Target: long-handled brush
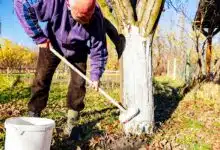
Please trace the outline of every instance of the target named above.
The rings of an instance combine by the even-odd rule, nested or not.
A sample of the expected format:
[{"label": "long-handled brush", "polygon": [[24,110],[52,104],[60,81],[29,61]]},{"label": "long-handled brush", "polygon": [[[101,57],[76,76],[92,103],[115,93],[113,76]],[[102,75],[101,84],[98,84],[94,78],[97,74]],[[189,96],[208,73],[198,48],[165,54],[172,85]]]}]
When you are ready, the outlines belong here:
[{"label": "long-handled brush", "polygon": [[[121,110],[122,112],[119,118],[119,119],[121,123],[126,123],[133,119],[134,117],[138,115],[140,111],[139,110],[139,109],[132,108],[128,108],[127,110],[118,103],[102,89],[100,88],[97,90],[102,94],[114,105],[119,108],[120,112]],[[66,59],[61,55],[54,49],[53,49],[51,45],[50,44],[50,49],[53,54],[54,54],[59,58],[68,66],[77,73],[83,78],[90,84],[92,84],[92,81],[87,77],[80,71],[74,66]]]}]

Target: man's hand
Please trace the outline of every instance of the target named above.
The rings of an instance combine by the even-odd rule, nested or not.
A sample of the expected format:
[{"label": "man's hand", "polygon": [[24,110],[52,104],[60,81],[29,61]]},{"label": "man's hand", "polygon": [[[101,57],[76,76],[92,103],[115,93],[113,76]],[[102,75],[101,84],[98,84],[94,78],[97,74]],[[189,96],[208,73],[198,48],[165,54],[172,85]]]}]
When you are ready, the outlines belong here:
[{"label": "man's hand", "polygon": [[100,85],[100,81],[99,80],[97,81],[92,81],[91,85],[90,86],[96,90],[94,91],[98,91]]},{"label": "man's hand", "polygon": [[51,40],[46,40],[46,41],[42,43],[37,45],[40,49],[41,48],[49,49],[50,41]]}]

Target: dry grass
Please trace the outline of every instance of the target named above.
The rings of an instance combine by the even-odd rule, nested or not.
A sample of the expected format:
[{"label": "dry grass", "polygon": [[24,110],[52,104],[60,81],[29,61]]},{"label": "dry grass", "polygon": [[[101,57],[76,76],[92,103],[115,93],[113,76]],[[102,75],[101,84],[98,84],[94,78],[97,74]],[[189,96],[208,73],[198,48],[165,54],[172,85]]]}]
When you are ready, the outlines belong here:
[{"label": "dry grass", "polygon": [[162,127],[155,136],[153,141],[153,145],[157,144],[158,145],[162,145],[157,141],[163,141],[164,145],[172,145],[172,147],[179,149],[216,149],[220,149],[220,137],[219,139],[220,133],[220,85],[215,84],[211,83],[205,83],[198,88],[193,90],[185,96],[183,100],[180,102],[178,107],[172,116]]}]

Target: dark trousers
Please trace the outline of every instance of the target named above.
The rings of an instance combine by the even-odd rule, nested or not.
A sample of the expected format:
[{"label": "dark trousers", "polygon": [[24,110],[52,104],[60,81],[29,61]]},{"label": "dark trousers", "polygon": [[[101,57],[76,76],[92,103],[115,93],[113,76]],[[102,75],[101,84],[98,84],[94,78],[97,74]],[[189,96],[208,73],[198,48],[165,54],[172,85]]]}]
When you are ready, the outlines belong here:
[{"label": "dark trousers", "polygon": [[[53,54],[49,49],[43,49],[41,48],[39,52],[38,60],[37,65],[35,76],[31,90],[32,95],[28,105],[29,111],[38,112],[42,111],[46,106],[47,104],[49,93],[51,83],[53,75],[57,67],[60,62],[60,59]],[[71,70],[71,78],[68,89],[67,98],[67,107],[74,110],[79,111],[83,109],[84,107],[83,99],[84,99],[86,91],[85,84],[85,80],[81,77],[75,72]],[[86,72],[86,60],[79,62],[71,62],[70,60],[74,60],[69,58],[70,62],[82,72],[85,74]]]},{"label": "dark trousers", "polygon": [[[31,90],[31,98],[29,102],[28,107],[29,111],[36,112],[40,112],[46,107],[48,99],[52,78],[55,71],[60,62],[60,59],[53,54],[49,49],[43,49],[41,48],[39,52],[38,60],[37,65],[35,76]],[[75,111],[80,111],[84,108],[84,104],[83,102],[85,95],[86,91],[85,84],[85,80],[76,73],[75,72],[71,70],[71,78],[68,89],[67,98],[67,107],[70,109],[77,110]],[[112,41],[116,46],[117,47],[119,40],[119,36],[117,31],[115,27],[106,19],[104,20],[105,30],[106,32]],[[87,56],[81,58],[76,56],[78,58],[67,58],[69,61],[83,73],[85,74],[86,72],[86,66]],[[57,43],[52,43],[52,45],[57,45]],[[52,40],[50,41],[54,41],[56,40]]]}]

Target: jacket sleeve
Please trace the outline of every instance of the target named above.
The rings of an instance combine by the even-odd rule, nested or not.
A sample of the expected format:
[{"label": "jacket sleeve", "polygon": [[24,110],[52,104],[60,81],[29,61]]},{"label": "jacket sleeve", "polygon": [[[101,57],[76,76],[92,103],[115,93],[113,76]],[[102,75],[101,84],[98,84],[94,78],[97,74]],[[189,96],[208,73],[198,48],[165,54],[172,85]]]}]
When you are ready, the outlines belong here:
[{"label": "jacket sleeve", "polygon": [[91,63],[90,61],[91,68],[90,77],[92,81],[96,81],[100,79],[105,69],[106,64],[108,55],[107,49],[105,32],[103,20],[103,17],[99,8],[97,8],[97,10],[95,13],[93,21],[91,36],[91,42],[90,57]]},{"label": "jacket sleeve", "polygon": [[52,9],[54,1],[55,0],[15,0],[14,3],[14,8],[19,21],[27,34],[28,34],[28,36],[32,38],[35,43],[38,44],[42,43],[47,40],[47,38],[40,27],[38,23],[38,21],[47,21],[51,18],[52,14]]}]

